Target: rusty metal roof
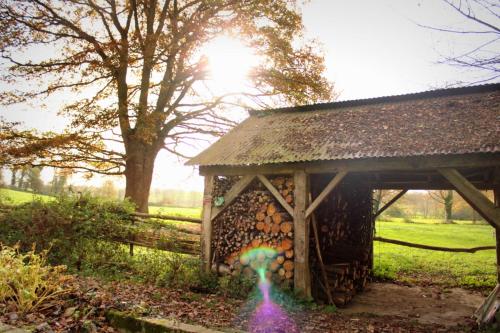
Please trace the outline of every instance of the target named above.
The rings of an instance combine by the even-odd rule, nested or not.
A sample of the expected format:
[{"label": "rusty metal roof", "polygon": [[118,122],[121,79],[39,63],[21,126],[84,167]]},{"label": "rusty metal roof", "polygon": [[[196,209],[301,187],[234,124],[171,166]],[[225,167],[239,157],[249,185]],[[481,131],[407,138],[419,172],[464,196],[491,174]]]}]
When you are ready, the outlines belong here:
[{"label": "rusty metal roof", "polygon": [[189,161],[188,165],[212,166],[217,165],[238,166],[277,163],[367,158],[395,157],[500,152],[500,83],[480,86],[439,90],[420,93],[361,100],[338,102],[254,112],[243,122],[207,149]]}]

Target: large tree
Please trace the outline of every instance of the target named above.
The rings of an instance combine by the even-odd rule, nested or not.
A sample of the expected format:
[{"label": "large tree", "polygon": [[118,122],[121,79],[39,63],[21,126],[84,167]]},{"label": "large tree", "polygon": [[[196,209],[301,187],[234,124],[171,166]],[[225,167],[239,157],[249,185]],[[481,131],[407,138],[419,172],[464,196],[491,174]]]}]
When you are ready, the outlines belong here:
[{"label": "large tree", "polygon": [[[324,67],[323,58],[315,52],[315,46],[300,40],[302,28],[301,17],[296,1],[284,0],[41,0],[0,0],[1,55],[10,65],[2,80],[17,88],[24,82],[23,89],[4,91],[0,100],[5,104],[20,103],[71,90],[73,98],[60,111],[72,120],[67,135],[78,135],[68,140],[66,149],[58,152],[60,157],[43,161],[37,160],[39,164],[64,167],[83,167],[88,170],[109,174],[124,174],[126,178],[126,196],[136,203],[138,210],[146,212],[155,159],[161,148],[177,154],[179,143],[200,138],[200,134],[220,134],[232,123],[221,111],[228,105],[261,105],[265,103],[304,103],[331,99],[332,87],[323,76]],[[208,78],[207,60],[203,52],[205,45],[223,33],[235,35],[264,59],[252,72],[252,88],[246,91],[215,95],[205,83]],[[36,56],[25,56],[30,52]]]},{"label": "large tree", "polygon": [[466,82],[472,84],[476,83],[496,81],[500,78],[500,6],[497,0],[441,0],[450,10],[464,20],[451,26],[424,25],[420,25],[426,28],[439,31],[447,34],[462,35],[466,44],[465,48],[459,53],[445,55],[441,62],[464,68],[474,69],[481,77],[474,82]]}]

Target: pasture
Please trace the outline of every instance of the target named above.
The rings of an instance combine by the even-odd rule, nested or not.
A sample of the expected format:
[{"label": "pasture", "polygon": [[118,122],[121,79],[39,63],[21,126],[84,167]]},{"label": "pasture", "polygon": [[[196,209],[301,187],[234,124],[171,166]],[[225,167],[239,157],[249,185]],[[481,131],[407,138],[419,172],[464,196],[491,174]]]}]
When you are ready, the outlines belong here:
[{"label": "pasture", "polygon": [[[494,250],[481,251],[474,253],[455,253],[425,250],[378,242],[374,242],[374,260],[375,276],[407,282],[439,284],[454,286],[475,287],[492,286],[496,285],[496,258]],[[468,248],[482,246],[495,245],[495,237],[494,230],[491,226],[483,224],[475,224],[464,222],[457,224],[425,223],[411,223],[387,221],[377,221],[376,226],[377,236],[420,244],[459,248]]]},{"label": "pasture", "polygon": [[34,200],[40,200],[45,201],[54,200],[54,197],[46,195],[38,194],[27,192],[2,188],[0,188],[0,202],[3,202],[7,204],[17,205],[33,201]]}]

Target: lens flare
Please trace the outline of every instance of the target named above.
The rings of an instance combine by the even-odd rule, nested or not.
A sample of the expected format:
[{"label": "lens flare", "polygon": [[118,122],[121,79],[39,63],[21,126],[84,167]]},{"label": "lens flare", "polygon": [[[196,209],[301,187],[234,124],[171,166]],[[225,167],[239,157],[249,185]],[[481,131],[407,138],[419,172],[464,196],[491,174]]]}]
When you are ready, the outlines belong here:
[{"label": "lens flare", "polygon": [[264,246],[252,249],[242,254],[242,259],[247,262],[252,262],[252,266],[256,271],[258,278],[259,301],[252,314],[248,326],[249,333],[298,333],[299,331],[295,323],[288,315],[285,310],[280,307],[274,300],[277,291],[273,290],[272,284],[267,275],[270,263],[277,254],[275,248]]}]

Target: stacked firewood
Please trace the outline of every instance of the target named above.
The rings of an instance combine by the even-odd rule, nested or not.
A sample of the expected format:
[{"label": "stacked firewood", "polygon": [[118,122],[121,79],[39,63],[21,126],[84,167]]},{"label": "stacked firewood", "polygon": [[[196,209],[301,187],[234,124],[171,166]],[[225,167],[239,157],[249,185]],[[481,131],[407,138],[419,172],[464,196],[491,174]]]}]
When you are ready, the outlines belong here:
[{"label": "stacked firewood", "polygon": [[[293,221],[291,217],[274,198],[272,194],[258,181],[256,180],[230,205],[215,219],[214,224],[213,246],[214,252],[214,262],[220,272],[220,266],[224,264],[223,269],[234,274],[254,275],[258,267],[265,263],[268,267],[268,276],[274,281],[285,285],[287,280],[292,280],[294,267],[293,238]],[[293,205],[293,178],[277,177],[269,180],[289,204]],[[248,252],[258,247],[271,248],[275,251],[265,251],[256,257],[242,256]]]},{"label": "stacked firewood", "polygon": [[229,191],[234,184],[238,182],[241,178],[240,176],[217,176],[215,179],[213,188],[212,193],[213,198],[222,197]]},{"label": "stacked firewood", "polygon": [[[342,183],[333,191],[329,194],[315,212],[318,225],[318,238],[330,291],[334,302],[338,306],[343,306],[350,302],[356,293],[363,290],[370,275],[372,243],[371,190],[355,179],[351,179]],[[318,286],[316,290],[316,297],[328,301],[320,264],[317,258],[312,257],[312,264],[313,275]],[[313,195],[317,195],[327,184],[329,177],[317,176],[312,178]],[[313,245],[316,240],[312,237],[310,241]],[[311,246],[311,253],[316,253]]]},{"label": "stacked firewood", "polygon": [[350,263],[343,263],[327,265],[325,267],[327,274],[328,281],[330,289],[331,290],[334,303],[338,306],[343,306],[350,302],[356,293],[361,291],[365,288],[369,275],[369,266],[360,264],[357,260]]}]

